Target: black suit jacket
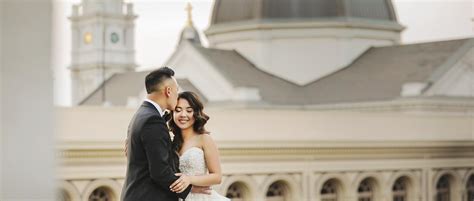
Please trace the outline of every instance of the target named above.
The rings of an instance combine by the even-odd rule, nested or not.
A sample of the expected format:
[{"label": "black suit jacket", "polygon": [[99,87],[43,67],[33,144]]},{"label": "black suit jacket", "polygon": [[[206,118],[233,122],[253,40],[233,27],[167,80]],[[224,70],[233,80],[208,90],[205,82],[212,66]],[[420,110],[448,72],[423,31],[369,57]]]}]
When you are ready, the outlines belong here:
[{"label": "black suit jacket", "polygon": [[173,174],[180,171],[178,167],[179,159],[178,155],[172,150],[172,144],[167,126],[164,119],[161,116],[156,108],[150,103],[145,101],[140,107],[132,119],[128,129],[128,142],[127,171],[121,197],[121,201],[176,201],[180,198],[185,198],[191,190],[191,185],[183,192],[178,194],[170,191],[169,187],[178,177]]}]

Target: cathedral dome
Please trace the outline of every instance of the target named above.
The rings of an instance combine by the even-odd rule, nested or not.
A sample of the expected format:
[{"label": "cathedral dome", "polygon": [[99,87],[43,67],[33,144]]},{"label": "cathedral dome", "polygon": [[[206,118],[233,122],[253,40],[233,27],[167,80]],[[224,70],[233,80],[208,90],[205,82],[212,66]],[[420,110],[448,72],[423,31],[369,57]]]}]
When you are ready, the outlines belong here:
[{"label": "cathedral dome", "polygon": [[384,21],[397,23],[396,15],[391,0],[216,0],[214,6],[211,21],[211,25],[223,24],[235,22],[256,21],[285,21],[318,20],[356,19]]}]

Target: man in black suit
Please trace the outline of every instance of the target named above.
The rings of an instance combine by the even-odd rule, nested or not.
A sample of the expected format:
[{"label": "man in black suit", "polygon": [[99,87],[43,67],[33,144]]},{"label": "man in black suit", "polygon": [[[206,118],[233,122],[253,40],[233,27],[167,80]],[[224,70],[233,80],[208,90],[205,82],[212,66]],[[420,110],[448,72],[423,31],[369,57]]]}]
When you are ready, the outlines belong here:
[{"label": "man in black suit", "polygon": [[[179,162],[179,156],[173,151],[169,131],[164,118],[163,119],[164,110],[174,110],[177,104],[178,90],[178,85],[174,77],[174,71],[167,67],[163,67],[149,73],[145,79],[146,90],[148,94],[146,99],[133,117],[129,126],[126,146],[127,158],[127,170],[126,177],[121,196],[121,201],[176,201],[180,198],[185,199],[192,187],[187,176],[182,174],[180,178],[174,175],[179,172],[178,166]],[[183,191],[175,193],[170,190],[170,185],[179,178]]]}]

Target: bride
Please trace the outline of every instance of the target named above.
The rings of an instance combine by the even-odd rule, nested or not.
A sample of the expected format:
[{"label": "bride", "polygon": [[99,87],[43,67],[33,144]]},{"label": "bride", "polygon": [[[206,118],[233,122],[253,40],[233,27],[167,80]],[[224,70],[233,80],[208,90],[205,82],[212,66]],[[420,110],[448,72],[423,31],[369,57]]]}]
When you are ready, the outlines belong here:
[{"label": "bride", "polygon": [[[179,192],[184,191],[183,183],[189,183],[193,185],[202,187],[220,184],[222,176],[218,149],[209,132],[205,130],[204,126],[207,122],[209,118],[203,111],[203,105],[196,94],[192,92],[185,91],[179,94],[178,99],[178,103],[175,109],[172,113],[172,120],[169,121],[169,126],[174,135],[173,148],[180,156],[179,163],[179,168],[182,173],[178,173],[177,176],[186,175],[175,181],[169,188],[174,192]],[[195,193],[192,192],[187,196],[186,201],[230,201],[230,199],[223,197],[213,190],[209,194]]]}]

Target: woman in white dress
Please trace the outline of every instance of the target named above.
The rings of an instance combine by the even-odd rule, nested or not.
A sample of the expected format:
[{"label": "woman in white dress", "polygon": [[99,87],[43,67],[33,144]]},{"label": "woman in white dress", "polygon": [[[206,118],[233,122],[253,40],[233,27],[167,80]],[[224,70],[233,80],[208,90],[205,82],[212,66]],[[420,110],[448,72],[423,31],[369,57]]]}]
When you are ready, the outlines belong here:
[{"label": "woman in white dress", "polygon": [[[173,147],[180,157],[179,161],[180,163],[179,168],[182,173],[188,177],[181,177],[170,186],[170,189],[175,192],[180,192],[184,189],[182,184],[188,182],[194,186],[210,186],[220,184],[222,176],[218,148],[209,133],[204,127],[210,117],[203,112],[203,105],[196,94],[192,92],[187,91],[179,94],[178,99],[178,103],[175,109],[172,113],[172,120],[169,121],[170,128],[174,135],[173,143]],[[208,194],[191,193],[187,196],[186,201],[230,201],[230,199],[223,197],[213,190]],[[179,176],[182,174],[176,174]]]}]

